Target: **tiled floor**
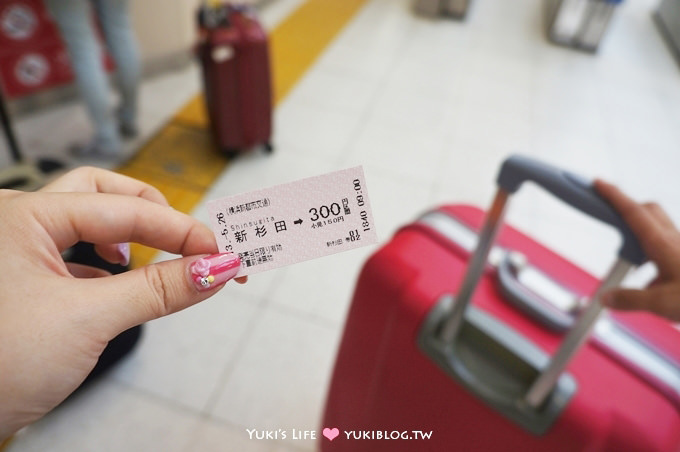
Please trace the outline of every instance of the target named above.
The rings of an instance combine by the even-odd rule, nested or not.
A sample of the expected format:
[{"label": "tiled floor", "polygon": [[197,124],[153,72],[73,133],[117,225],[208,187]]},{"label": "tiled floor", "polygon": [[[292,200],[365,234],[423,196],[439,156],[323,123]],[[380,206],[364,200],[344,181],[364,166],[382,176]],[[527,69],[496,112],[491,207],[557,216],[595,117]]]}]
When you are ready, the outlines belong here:
[{"label": "tiled floor", "polygon": [[[205,200],[363,163],[377,226],[383,243],[400,226],[430,207],[447,201],[486,205],[493,193],[493,180],[501,159],[512,150],[539,157],[589,176],[603,176],[618,183],[637,198],[658,200],[680,224],[680,72],[650,20],[656,0],[624,1],[598,56],[552,46],[544,38],[541,0],[478,0],[465,23],[419,19],[411,13],[408,0],[372,0],[357,15],[276,111],[275,155],[251,154],[235,162],[206,196]],[[363,249],[251,277],[247,285],[230,284],[211,300],[184,312],[148,324],[140,348],[114,372],[25,431],[9,448],[10,452],[49,451],[304,451],[316,449],[313,441],[286,440],[268,441],[249,440],[247,430],[318,429],[330,372],[356,275],[372,249]],[[528,186],[509,212],[508,220],[597,274],[603,273],[617,243],[610,231],[592,224]],[[41,156],[87,134],[86,118],[78,106],[69,105],[19,121],[18,128],[26,148]],[[142,126],[149,134],[198,90],[198,72],[192,68],[144,83]],[[276,0],[263,13],[270,28],[300,1]],[[204,204],[195,210],[196,218],[208,220]],[[647,268],[637,280],[650,276]]]}]

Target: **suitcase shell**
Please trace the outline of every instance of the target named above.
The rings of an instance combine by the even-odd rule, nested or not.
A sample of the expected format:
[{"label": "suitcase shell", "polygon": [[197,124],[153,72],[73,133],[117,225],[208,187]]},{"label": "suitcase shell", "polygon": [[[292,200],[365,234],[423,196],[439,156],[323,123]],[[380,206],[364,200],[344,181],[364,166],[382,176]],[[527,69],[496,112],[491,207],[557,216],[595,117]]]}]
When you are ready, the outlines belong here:
[{"label": "suitcase shell", "polygon": [[[551,426],[542,435],[531,433],[480,400],[447,374],[419,349],[418,342],[424,323],[443,294],[457,292],[466,269],[469,252],[433,231],[415,224],[398,231],[391,241],[368,260],[360,275],[340,346],[326,404],[323,427],[338,428],[341,434],[332,441],[321,438],[322,451],[448,451],[452,450],[509,451],[543,450],[550,451],[680,451],[680,417],[678,406],[651,381],[641,378],[590,342],[579,351],[566,369],[576,382],[576,390]],[[582,295],[593,293],[599,282],[596,278],[511,227],[504,225],[498,235],[497,245],[522,252],[530,261],[565,287]],[[474,296],[473,305],[518,332],[548,353],[555,352],[563,337],[531,319],[503,299],[496,285],[494,270],[487,267]],[[667,321],[645,313],[611,314],[675,363],[680,362],[680,333]],[[477,230],[481,226],[484,212],[471,206],[446,206],[438,210]],[[432,432],[430,439],[389,440],[353,439],[365,432],[394,437],[404,433],[413,439],[415,431]]]},{"label": "suitcase shell", "polygon": [[211,130],[218,148],[229,156],[234,156],[257,145],[264,145],[266,150],[271,151],[270,141],[272,132],[272,94],[268,39],[265,31],[249,9],[231,7],[228,16],[229,25],[201,30],[202,35],[197,50],[202,65],[205,99]]}]

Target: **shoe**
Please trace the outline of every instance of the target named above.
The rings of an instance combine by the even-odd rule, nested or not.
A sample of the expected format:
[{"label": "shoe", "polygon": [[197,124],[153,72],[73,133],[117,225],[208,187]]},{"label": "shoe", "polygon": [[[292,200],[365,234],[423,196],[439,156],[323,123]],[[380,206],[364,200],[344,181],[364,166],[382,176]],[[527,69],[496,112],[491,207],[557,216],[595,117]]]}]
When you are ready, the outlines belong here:
[{"label": "shoe", "polygon": [[109,148],[102,146],[95,141],[94,141],[84,145],[73,145],[69,150],[71,155],[76,158],[83,159],[89,159],[112,160],[119,159],[121,155],[121,148]]},{"label": "shoe", "polygon": [[121,105],[116,109],[115,115],[118,121],[119,127],[118,126],[119,135],[124,139],[129,140],[133,139],[137,137],[139,132],[136,122],[133,118],[136,116],[130,112],[135,110],[133,109],[125,108]]},{"label": "shoe", "polygon": [[137,137],[139,133],[137,126],[129,123],[121,122],[119,126],[119,132],[122,138],[129,140],[133,139]]}]

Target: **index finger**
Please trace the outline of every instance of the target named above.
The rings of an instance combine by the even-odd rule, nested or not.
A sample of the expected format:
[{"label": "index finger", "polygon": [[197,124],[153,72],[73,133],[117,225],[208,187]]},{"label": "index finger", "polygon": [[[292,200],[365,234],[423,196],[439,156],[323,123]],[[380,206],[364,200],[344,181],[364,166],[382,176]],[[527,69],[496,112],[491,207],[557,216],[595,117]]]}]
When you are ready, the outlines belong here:
[{"label": "index finger", "polygon": [[107,193],[133,196],[143,198],[161,205],[168,206],[168,202],[163,194],[156,188],[148,184],[133,178],[117,173],[99,168],[84,166],[75,169],[65,174],[59,178],[43,187],[40,191],[47,192],[74,192]]},{"label": "index finger", "polygon": [[599,179],[596,179],[593,185],[597,192],[615,208],[621,216],[626,224],[628,224],[632,231],[641,242],[645,242],[651,237],[656,236],[660,230],[660,226],[649,211],[629,197],[616,186]]},{"label": "index finger", "polygon": [[79,241],[103,244],[112,243],[135,242],[169,252],[183,255],[212,254],[217,252],[217,246],[211,230],[199,221],[174,209],[141,198],[122,195],[94,193],[45,193],[32,195],[41,197],[40,201],[35,203],[34,217],[48,233],[60,251]]}]

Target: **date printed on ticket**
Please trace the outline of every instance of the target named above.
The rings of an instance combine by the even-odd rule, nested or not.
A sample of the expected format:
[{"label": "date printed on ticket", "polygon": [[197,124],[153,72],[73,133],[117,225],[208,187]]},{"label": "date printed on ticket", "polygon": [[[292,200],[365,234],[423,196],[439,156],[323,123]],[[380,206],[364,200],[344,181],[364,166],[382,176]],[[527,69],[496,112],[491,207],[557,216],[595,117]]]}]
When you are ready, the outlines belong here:
[{"label": "date printed on ticket", "polygon": [[214,200],[206,203],[220,252],[235,252],[241,257],[241,268],[237,276],[244,276],[372,244],[378,241],[367,191],[363,169],[359,166],[264,189]]}]

